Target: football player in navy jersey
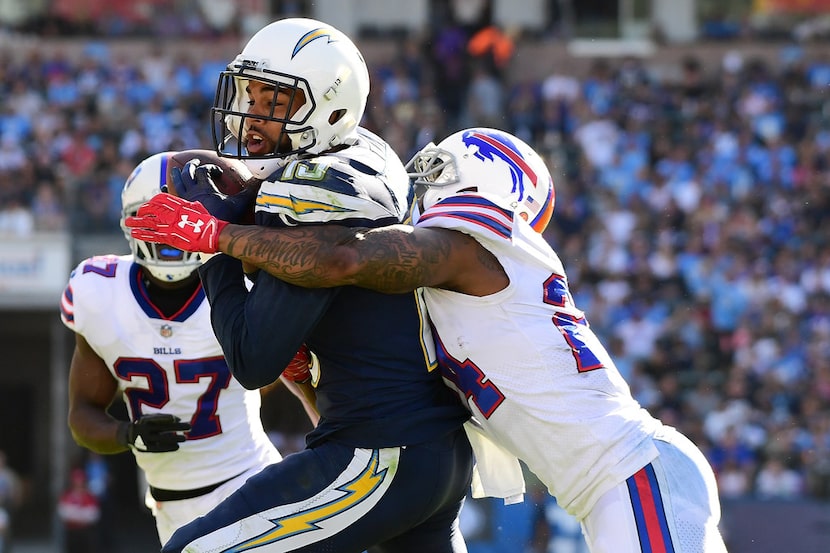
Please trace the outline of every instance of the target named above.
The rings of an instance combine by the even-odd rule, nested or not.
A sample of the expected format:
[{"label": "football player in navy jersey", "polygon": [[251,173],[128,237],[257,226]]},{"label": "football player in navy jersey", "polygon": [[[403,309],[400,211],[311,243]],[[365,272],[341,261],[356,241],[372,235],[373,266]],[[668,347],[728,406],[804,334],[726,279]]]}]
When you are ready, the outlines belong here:
[{"label": "football player in navy jersey", "polygon": [[[420,296],[412,291],[391,296],[353,286],[313,290],[290,285],[262,271],[249,274],[255,285],[249,290],[242,285],[243,263],[229,256],[217,254],[198,269],[211,307],[213,327],[235,377],[246,387],[255,388],[272,382],[304,343],[317,357],[312,380],[321,421],[307,437],[307,448],[262,471],[210,513],[177,531],[162,551],[272,551],[460,553],[466,550],[457,519],[472,478],[472,452],[463,427],[470,414],[437,372],[434,346]],[[400,223],[407,217],[413,192],[402,162],[383,140],[359,126],[369,93],[369,72],[359,51],[347,36],[320,21],[296,18],[277,21],[258,31],[220,77],[214,113],[221,128],[216,135],[217,152],[242,159],[262,182],[256,201],[255,223],[262,227],[335,224],[368,227]],[[161,195],[175,204],[199,199],[220,220],[238,222],[250,206],[234,197],[217,199],[205,184],[213,169],[189,164],[183,168],[174,195]],[[196,233],[209,242],[222,230],[203,226],[209,219],[192,211],[182,212],[173,231],[181,237]]]},{"label": "football player in navy jersey", "polygon": [[[416,183],[426,187],[412,213],[412,224],[377,229],[336,227],[278,230],[225,226],[209,219],[204,223],[224,228],[214,245],[197,251],[224,251],[290,282],[305,286],[353,285],[396,293],[424,286],[422,292],[434,330],[440,370],[448,383],[467,403],[479,432],[535,472],[563,508],[579,520],[591,553],[724,553],[726,549],[718,528],[720,509],[714,473],[699,449],[686,436],[659,421],[639,405],[605,349],[574,302],[563,265],[541,234],[552,217],[555,193],[549,172],[538,153],[515,136],[492,128],[470,128],[458,132],[416,154],[409,166]],[[509,463],[484,472],[495,476],[499,486],[509,473]],[[170,237],[161,224],[153,239]],[[176,242],[186,249],[195,247],[192,238]],[[476,432],[469,437],[478,454]],[[205,212],[197,203],[185,207]],[[168,225],[179,219],[162,216]]]}]

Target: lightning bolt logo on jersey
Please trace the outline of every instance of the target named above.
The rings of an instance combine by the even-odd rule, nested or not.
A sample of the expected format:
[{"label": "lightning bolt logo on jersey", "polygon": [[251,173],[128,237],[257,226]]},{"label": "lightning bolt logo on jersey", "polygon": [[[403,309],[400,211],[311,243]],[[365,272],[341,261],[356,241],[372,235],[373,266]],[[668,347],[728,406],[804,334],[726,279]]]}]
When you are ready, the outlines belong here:
[{"label": "lightning bolt logo on jersey", "polygon": [[399,223],[407,216],[406,210],[413,194],[403,167],[387,164],[381,154],[387,147],[375,134],[360,128],[361,147],[353,147],[348,150],[349,156],[333,154],[290,161],[262,183],[256,202],[256,223],[263,226],[279,226],[335,222],[349,226],[374,226]]},{"label": "lightning bolt logo on jersey", "polygon": [[221,528],[189,544],[188,551],[200,551],[207,550],[225,553],[240,553],[248,551],[292,551],[315,543],[338,532],[340,528],[353,524],[379,503],[395,478],[399,459],[393,450],[372,450],[364,449],[357,451],[351,462],[331,483],[313,497],[263,510]]}]

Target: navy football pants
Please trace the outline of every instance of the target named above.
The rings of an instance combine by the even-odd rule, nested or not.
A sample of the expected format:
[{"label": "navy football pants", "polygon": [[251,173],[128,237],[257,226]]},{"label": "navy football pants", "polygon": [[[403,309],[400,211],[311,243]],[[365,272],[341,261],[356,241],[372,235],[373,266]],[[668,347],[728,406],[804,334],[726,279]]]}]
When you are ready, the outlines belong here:
[{"label": "navy football pants", "polygon": [[462,553],[467,550],[458,527],[458,515],[471,482],[472,453],[463,428],[441,439],[411,446],[379,449],[359,449],[330,442],[289,456],[254,476],[210,513],[179,529],[162,549],[164,553],[209,553],[254,551],[260,553],[292,551],[330,553],[360,553],[367,549],[372,553]]}]

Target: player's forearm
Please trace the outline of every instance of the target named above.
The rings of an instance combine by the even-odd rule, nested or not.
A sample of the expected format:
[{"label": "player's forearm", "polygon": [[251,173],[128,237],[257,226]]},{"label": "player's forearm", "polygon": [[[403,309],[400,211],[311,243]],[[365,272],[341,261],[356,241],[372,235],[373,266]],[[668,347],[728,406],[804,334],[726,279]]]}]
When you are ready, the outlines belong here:
[{"label": "player's forearm", "polygon": [[120,421],[113,418],[103,411],[87,407],[75,407],[70,410],[68,422],[71,433],[75,442],[80,446],[100,454],[114,454],[126,451],[127,447],[119,443],[117,437]]},{"label": "player's forearm", "polygon": [[249,292],[245,288],[241,264],[225,255],[210,259],[198,269],[206,295],[211,306],[211,320],[213,328],[233,375],[245,388],[256,389],[273,383],[292,359],[330,301],[338,291],[329,289],[311,290],[289,285],[264,273]]},{"label": "player's forearm", "polygon": [[[283,363],[274,364],[274,360],[264,347],[254,347],[256,343],[271,344],[273,341],[261,342],[260,333],[268,326],[258,320],[249,325],[246,315],[246,304],[249,294],[244,285],[241,268],[238,263],[228,258],[217,257],[210,260],[201,266],[199,270],[206,296],[211,306],[211,322],[214,333],[221,346],[234,377],[247,389],[255,389],[266,386],[278,378],[279,372],[274,370],[274,366],[283,367],[289,358]],[[275,304],[268,308],[275,311]]]},{"label": "player's forearm", "polygon": [[428,283],[429,257],[425,256],[411,236],[411,227],[400,225],[378,229],[359,229],[333,225],[273,229],[253,226],[229,225],[220,233],[219,246],[221,251],[258,268],[281,280],[302,287],[315,288],[353,285],[388,293],[399,293],[411,291]]},{"label": "player's forearm", "polygon": [[280,379],[283,384],[301,403],[311,423],[315,426],[319,423],[320,415],[316,407],[316,392],[310,382],[305,382],[301,383],[292,381],[287,379],[284,376]]},{"label": "player's forearm", "polygon": [[355,229],[337,226],[278,229],[241,225],[228,225],[219,236],[219,250],[289,283],[310,288],[319,288],[353,284],[353,279],[348,273],[350,250],[340,245],[353,237]]}]

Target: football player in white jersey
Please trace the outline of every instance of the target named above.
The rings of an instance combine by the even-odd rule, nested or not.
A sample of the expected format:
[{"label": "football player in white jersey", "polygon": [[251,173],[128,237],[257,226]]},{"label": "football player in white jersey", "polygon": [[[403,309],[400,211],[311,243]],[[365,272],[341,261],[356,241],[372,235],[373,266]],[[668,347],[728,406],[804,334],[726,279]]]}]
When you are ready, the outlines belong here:
[{"label": "football player in white jersey", "polygon": [[[199,255],[137,240],[125,233],[133,254],[97,256],[82,261],[71,274],[60,303],[62,323],[75,332],[76,343],[69,373],[69,426],[76,443],[97,453],[112,454],[131,449],[149,484],[145,501],[155,517],[160,542],[165,543],[177,528],[210,510],[260,469],[282,458],[267,436],[260,419],[260,391],[247,391],[233,378],[211,327],[209,307],[196,268],[201,264]],[[122,191],[122,220],[162,189],[171,151],[148,157],[133,170]],[[119,421],[107,414],[108,407],[119,395],[126,405],[131,421]]]},{"label": "football player in white jersey", "polygon": [[[457,132],[436,145],[425,146],[409,163],[410,175],[427,188],[413,211],[412,226],[399,225],[376,229],[321,227],[284,230],[226,226],[218,236],[217,249],[299,286],[324,287],[348,284],[392,293],[422,288],[431,321],[442,375],[467,404],[480,431],[512,455],[522,460],[546,485],[562,507],[579,520],[592,553],[720,553],[726,550],[719,530],[720,508],[714,473],[700,450],[678,431],[659,422],[637,403],[614,363],[572,298],[563,264],[541,234],[552,216],[555,192],[548,169],[533,148],[508,133],[488,128],[473,128]],[[162,225],[155,226],[157,240],[168,235]],[[176,245],[194,250],[193,240],[180,240]]]}]

